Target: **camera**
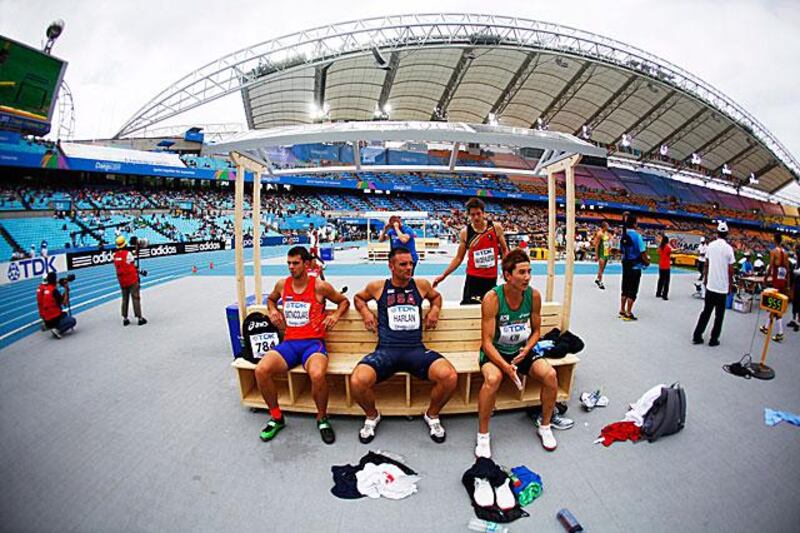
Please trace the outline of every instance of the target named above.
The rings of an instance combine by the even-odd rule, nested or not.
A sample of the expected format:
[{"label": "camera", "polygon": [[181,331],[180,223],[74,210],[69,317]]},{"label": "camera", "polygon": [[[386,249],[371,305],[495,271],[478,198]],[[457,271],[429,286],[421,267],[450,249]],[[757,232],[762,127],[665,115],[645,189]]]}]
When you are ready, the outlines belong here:
[{"label": "camera", "polygon": [[142,247],[146,247],[150,244],[146,238],[141,238],[136,236],[132,236],[129,238],[129,242],[130,246],[136,247],[138,248]]},{"label": "camera", "polygon": [[145,277],[148,275],[148,271],[146,270],[140,269],[142,270],[138,270],[139,275],[143,277]]},{"label": "camera", "polygon": [[69,282],[73,282],[76,278],[75,274],[70,274],[65,277],[58,280],[59,285],[63,287],[65,287]]}]

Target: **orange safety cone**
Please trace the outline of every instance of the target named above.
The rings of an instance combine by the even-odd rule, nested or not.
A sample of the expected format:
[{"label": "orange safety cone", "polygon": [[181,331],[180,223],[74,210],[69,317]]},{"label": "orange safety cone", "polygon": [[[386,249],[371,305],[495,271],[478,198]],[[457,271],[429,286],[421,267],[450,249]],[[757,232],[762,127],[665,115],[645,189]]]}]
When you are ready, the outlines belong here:
[{"label": "orange safety cone", "polygon": [[195,274],[197,273],[197,268],[194,264],[192,268],[192,273]]},{"label": "orange safety cone", "polygon": [[214,264],[215,263],[211,262],[209,264],[209,269],[213,270],[214,268]]}]

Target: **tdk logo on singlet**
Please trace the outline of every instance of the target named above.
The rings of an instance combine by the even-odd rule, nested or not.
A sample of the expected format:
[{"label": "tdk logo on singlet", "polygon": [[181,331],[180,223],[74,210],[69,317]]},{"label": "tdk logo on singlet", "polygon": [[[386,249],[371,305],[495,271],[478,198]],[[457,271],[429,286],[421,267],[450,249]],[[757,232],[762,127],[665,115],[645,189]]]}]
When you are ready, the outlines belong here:
[{"label": "tdk logo on singlet", "polygon": [[527,323],[518,323],[516,324],[512,324],[504,326],[504,330],[505,329],[507,333],[516,333],[520,332],[525,331],[527,327]]}]

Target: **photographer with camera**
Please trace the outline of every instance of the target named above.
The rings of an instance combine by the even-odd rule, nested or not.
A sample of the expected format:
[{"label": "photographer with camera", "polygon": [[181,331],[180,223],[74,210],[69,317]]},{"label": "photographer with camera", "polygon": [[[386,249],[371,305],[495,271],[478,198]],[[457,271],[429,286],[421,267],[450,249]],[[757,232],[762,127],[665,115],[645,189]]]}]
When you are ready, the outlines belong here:
[{"label": "photographer with camera", "polygon": [[[69,287],[68,282],[75,279],[74,274],[58,281],[56,272],[49,272],[45,277],[37,290],[37,302],[39,314],[45,325],[56,338],[60,339],[68,331],[76,326],[76,319],[63,311],[62,306],[69,305]],[[63,295],[58,289],[59,284],[64,290]]]},{"label": "photographer with camera", "polygon": [[[122,295],[122,304],[121,309],[123,320],[123,326],[127,326],[131,323],[128,317],[128,312],[129,298],[133,300],[134,313],[138,321],[139,326],[146,324],[147,320],[142,316],[140,298],[140,288],[138,263],[136,255],[128,249],[128,244],[124,236],[119,236],[116,240],[116,250],[114,254],[114,264]],[[130,242],[138,248],[140,244],[139,241],[135,242],[133,237]]]}]

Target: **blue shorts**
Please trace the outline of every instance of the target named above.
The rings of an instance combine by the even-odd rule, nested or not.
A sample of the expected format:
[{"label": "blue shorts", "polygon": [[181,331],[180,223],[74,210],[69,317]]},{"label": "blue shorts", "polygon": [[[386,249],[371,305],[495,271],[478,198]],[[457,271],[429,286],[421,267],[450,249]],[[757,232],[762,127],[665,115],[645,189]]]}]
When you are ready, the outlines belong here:
[{"label": "blue shorts", "polygon": [[286,340],[275,346],[273,350],[279,353],[286,362],[289,370],[301,364],[304,368],[307,361],[313,354],[320,353],[327,356],[327,352],[324,340],[320,339],[304,339],[300,340]]},{"label": "blue shorts", "polygon": [[424,345],[412,347],[379,347],[372,353],[364,357],[359,364],[364,364],[373,368],[377,375],[377,382],[384,381],[397,372],[408,372],[418,378],[427,380],[429,370],[432,364],[443,356],[437,352],[426,349]]}]

